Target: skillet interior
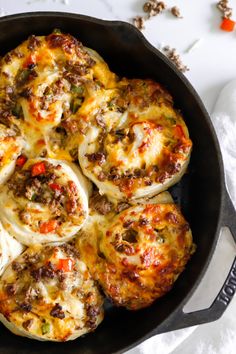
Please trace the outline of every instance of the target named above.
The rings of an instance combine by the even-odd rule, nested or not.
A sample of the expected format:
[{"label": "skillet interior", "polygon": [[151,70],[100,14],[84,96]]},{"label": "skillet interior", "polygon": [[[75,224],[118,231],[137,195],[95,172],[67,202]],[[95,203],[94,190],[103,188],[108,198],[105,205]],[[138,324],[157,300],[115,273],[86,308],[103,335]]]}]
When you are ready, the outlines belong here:
[{"label": "skillet interior", "polygon": [[71,33],[81,40],[83,44],[96,50],[104,57],[111,69],[122,76],[146,78],[152,78],[163,84],[173,96],[177,108],[181,108],[193,142],[193,150],[189,172],[178,185],[172,188],[172,193],[181,206],[184,214],[190,223],[197,248],[196,252],[184,273],[180,276],[172,291],[149,308],[134,313],[107,305],[107,314],[104,321],[94,333],[71,343],[42,343],[14,336],[1,326],[0,341],[0,354],[55,353],[59,354],[67,351],[71,354],[102,354],[126,350],[141,341],[150,336],[152,332],[159,333],[165,330],[165,319],[179,306],[183,306],[193,289],[200,280],[209,261],[216,242],[221,211],[221,205],[224,185],[221,158],[217,141],[208,117],[198,97],[186,80],[167,61],[163,56],[146,43],[138,32],[129,25],[121,22],[104,22],[82,16],[59,13],[37,13],[33,14],[17,15],[0,19],[0,47],[1,55],[16,46],[31,34],[46,34],[55,28],[59,28],[63,31]]}]

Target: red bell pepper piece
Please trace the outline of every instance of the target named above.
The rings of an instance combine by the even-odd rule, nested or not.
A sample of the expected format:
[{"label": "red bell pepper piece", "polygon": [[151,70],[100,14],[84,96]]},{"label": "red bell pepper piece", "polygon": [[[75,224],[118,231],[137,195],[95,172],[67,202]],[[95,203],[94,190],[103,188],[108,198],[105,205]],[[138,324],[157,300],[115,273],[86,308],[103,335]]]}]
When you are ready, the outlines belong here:
[{"label": "red bell pepper piece", "polygon": [[60,192],[62,191],[62,188],[59,184],[55,183],[50,183],[49,186],[52,190]]},{"label": "red bell pepper piece", "polygon": [[23,167],[23,166],[26,162],[27,161],[27,157],[23,155],[21,155],[17,158],[16,163],[16,165],[19,167]]},{"label": "red bell pepper piece", "polygon": [[71,259],[69,258],[65,258],[67,259],[59,259],[59,262],[57,267],[58,269],[63,271],[65,272],[72,271],[74,265],[74,261]]},{"label": "red bell pepper piece", "polygon": [[228,18],[223,18],[223,20],[220,26],[221,29],[228,32],[232,32],[234,30],[235,26],[235,24],[236,22]]},{"label": "red bell pepper piece", "polygon": [[49,233],[55,231],[56,227],[57,229],[58,224],[57,220],[49,220],[49,221],[41,223],[40,226],[39,231],[44,234]]},{"label": "red bell pepper piece", "polygon": [[32,166],[31,170],[31,174],[33,178],[34,177],[45,173],[46,172],[46,168],[44,162],[39,162],[37,163],[36,163]]},{"label": "red bell pepper piece", "polygon": [[177,137],[181,139],[185,138],[185,134],[182,126],[180,125],[176,125],[175,129],[175,133]]}]

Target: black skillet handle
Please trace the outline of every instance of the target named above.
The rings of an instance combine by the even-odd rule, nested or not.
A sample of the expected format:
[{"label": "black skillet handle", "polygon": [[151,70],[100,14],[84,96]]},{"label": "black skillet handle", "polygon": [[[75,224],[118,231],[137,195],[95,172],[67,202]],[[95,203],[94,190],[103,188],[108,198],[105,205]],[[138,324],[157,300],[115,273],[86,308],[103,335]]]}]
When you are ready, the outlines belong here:
[{"label": "black skillet handle", "polygon": [[[223,314],[233,297],[236,291],[236,258],[235,256],[232,266],[226,279],[219,293],[212,304],[209,308],[189,313],[184,313],[182,309],[174,312],[168,319],[165,324],[166,325],[163,332],[166,332],[183,328],[205,323],[214,321],[220,318]],[[224,204],[222,222],[222,226],[228,226],[236,243],[236,212],[231,200],[227,192],[225,193]]]}]

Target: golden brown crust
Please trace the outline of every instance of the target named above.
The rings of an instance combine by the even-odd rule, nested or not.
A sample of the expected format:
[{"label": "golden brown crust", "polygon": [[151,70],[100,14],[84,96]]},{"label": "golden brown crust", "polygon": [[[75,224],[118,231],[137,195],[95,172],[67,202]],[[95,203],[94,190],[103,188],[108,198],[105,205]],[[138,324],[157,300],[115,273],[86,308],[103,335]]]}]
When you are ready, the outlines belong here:
[{"label": "golden brown crust", "polygon": [[2,189],[0,195],[0,205],[2,209],[0,217],[6,229],[18,240],[26,245],[30,245],[38,243],[59,242],[67,241],[73,237],[84,224],[88,215],[88,189],[83,185],[84,179],[77,167],[71,163],[69,164],[64,161],[43,158],[39,159],[30,159],[26,161],[23,167],[18,166],[15,172]]},{"label": "golden brown crust", "polygon": [[131,80],[123,79],[117,85],[116,89],[102,93],[102,98],[98,97],[97,101],[100,106],[99,112],[94,102],[85,106],[87,115],[81,115],[81,120],[85,120],[85,130],[81,137],[81,143],[79,149],[79,160],[84,173],[96,184],[101,193],[117,199],[138,198],[148,195],[154,195],[166,189],[178,181],[186,169],[188,163],[192,145],[187,128],[180,113],[174,109],[172,98],[168,92],[159,84],[151,80]]},{"label": "golden brown crust", "polygon": [[31,36],[15,49],[6,54],[1,60],[0,69],[0,122],[11,127],[16,127],[31,145],[26,147],[28,156],[32,157],[45,156],[73,160],[70,151],[76,146],[72,145],[67,151],[65,145],[66,135],[74,135],[81,127],[77,116],[80,108],[92,92],[96,91],[101,87],[112,87],[116,81],[116,75],[111,72],[105,62],[93,51],[89,54],[86,48],[73,36],[56,31],[48,36]]},{"label": "golden brown crust", "polygon": [[8,326],[12,331],[17,330],[22,334],[36,339],[43,340],[63,341],[75,338],[83,334],[94,330],[101,321],[103,317],[103,310],[102,308],[103,300],[87,269],[85,264],[79,259],[79,255],[73,247],[66,244],[59,246],[44,246],[37,245],[29,248],[9,266],[3,275],[0,284],[0,312],[8,323]]},{"label": "golden brown crust", "polygon": [[177,207],[173,204],[148,204],[129,208],[119,214],[109,223],[105,221],[89,228],[76,240],[83,259],[88,266],[93,276],[98,280],[107,296],[117,305],[126,307],[133,310],[148,306],[156,299],[168,292],[179,275],[183,270],[193,251],[192,237],[190,228]]}]

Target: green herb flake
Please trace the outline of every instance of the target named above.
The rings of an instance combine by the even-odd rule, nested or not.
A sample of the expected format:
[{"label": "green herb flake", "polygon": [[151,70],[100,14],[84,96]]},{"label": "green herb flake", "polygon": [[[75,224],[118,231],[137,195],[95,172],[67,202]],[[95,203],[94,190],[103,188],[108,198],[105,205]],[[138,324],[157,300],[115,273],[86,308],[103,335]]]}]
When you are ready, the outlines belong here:
[{"label": "green herb flake", "polygon": [[76,98],[72,100],[70,105],[70,109],[73,114],[75,114],[77,111],[81,106],[83,102],[83,99],[81,98]]},{"label": "green herb flake", "polygon": [[104,86],[102,82],[98,80],[96,80],[95,83],[101,88],[105,87]]},{"label": "green herb flake", "polygon": [[158,244],[163,244],[165,241],[164,237],[163,237],[159,235],[158,235],[156,240]]},{"label": "green herb flake", "polygon": [[107,107],[111,109],[115,108],[115,99],[112,99],[109,103],[108,101]]},{"label": "green herb flake", "polygon": [[45,322],[45,323],[42,324],[41,329],[43,335],[44,335],[50,332],[50,323]]},{"label": "green herb flake", "polygon": [[163,244],[165,242],[165,238],[164,237],[161,233],[161,230],[155,229],[153,230],[155,231],[157,235],[156,236],[156,242],[159,244]]},{"label": "green herb flake", "polygon": [[78,156],[78,148],[76,148],[78,147],[74,148],[70,150],[69,151],[70,155],[74,161],[77,160]]},{"label": "green herb flake", "polygon": [[55,28],[52,33],[55,34],[61,34],[62,33],[60,29],[56,28]]},{"label": "green herb flake", "polygon": [[76,94],[79,95],[83,95],[84,91],[84,87],[82,86],[77,86],[73,84],[71,86],[71,92]]},{"label": "green herb flake", "polygon": [[37,195],[38,194],[34,193],[31,198],[31,201],[35,201],[37,196]]},{"label": "green herb flake", "polygon": [[28,80],[31,73],[31,70],[27,69],[24,69],[20,71],[17,75],[16,80],[18,85],[24,85],[27,81]]},{"label": "green herb flake", "polygon": [[165,117],[169,122],[171,125],[175,125],[176,123],[176,119],[171,116],[165,116]]},{"label": "green herb flake", "polygon": [[23,111],[21,105],[18,103],[17,102],[15,106],[12,110],[12,114],[18,118],[19,118],[23,115]]}]

